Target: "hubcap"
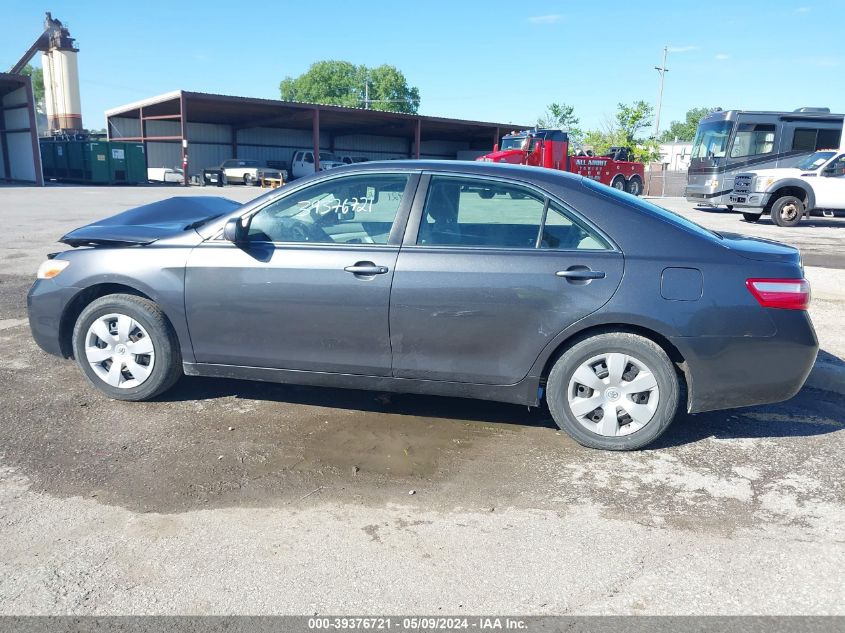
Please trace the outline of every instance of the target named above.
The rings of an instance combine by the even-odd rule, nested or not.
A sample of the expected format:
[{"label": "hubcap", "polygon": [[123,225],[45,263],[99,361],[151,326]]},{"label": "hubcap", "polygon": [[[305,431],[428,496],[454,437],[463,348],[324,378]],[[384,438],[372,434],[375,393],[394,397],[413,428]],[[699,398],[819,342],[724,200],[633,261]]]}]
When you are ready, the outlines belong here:
[{"label": "hubcap", "polygon": [[582,363],[573,374],[568,386],[568,404],[573,415],[583,427],[598,435],[612,437],[628,435],[644,427],[654,417],[659,401],[659,390],[655,376],[645,363],[632,356],[617,352],[613,352],[595,356]]},{"label": "hubcap", "polygon": [[155,353],[152,340],[141,324],[127,315],[113,313],[98,317],[90,326],[85,337],[85,351],[86,359],[98,377],[110,386],[120,388],[130,388],[139,386],[147,380],[154,366]]},{"label": "hubcap", "polygon": [[792,220],[796,217],[797,213],[797,206],[794,204],[788,204],[783,207],[781,213],[782,217],[787,220]]}]

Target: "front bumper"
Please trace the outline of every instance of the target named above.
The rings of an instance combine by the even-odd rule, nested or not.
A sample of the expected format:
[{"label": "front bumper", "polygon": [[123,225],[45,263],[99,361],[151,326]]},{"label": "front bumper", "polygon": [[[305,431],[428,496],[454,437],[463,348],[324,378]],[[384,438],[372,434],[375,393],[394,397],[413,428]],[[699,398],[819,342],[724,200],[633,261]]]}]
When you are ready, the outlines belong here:
[{"label": "front bumper", "polygon": [[768,337],[677,337],[670,339],[685,358],[689,367],[690,396],[689,409],[692,413],[764,404],[788,400],[800,391],[814,364],[818,350],[818,341],[808,312],[795,310],[766,309],[776,328],[776,335]]},{"label": "front bumper", "polygon": [[30,328],[33,338],[40,348],[50,354],[58,356],[69,357],[72,353],[69,342],[63,348],[62,341],[62,317],[68,305],[80,291],[76,288],[59,286],[54,280],[37,280],[30,289],[27,296],[27,305]]},{"label": "front bumper", "polygon": [[756,192],[744,193],[732,192],[729,197],[730,204],[736,207],[745,208],[758,208],[762,209],[766,207],[772,195],[768,193],[760,193]]}]

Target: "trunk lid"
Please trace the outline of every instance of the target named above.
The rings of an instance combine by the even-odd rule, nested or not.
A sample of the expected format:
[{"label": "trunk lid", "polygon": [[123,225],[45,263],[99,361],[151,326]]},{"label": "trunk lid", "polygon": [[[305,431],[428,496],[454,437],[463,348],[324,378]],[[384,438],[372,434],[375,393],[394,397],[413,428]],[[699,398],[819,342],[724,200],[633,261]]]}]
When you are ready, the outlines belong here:
[{"label": "trunk lid", "polygon": [[73,247],[102,245],[119,246],[142,245],[151,243],[159,239],[177,234],[237,209],[241,204],[230,199],[213,196],[174,197],[131,209],[73,230],[58,240]]},{"label": "trunk lid", "polygon": [[758,261],[784,262],[800,264],[800,252],[797,248],[775,241],[733,233],[720,233],[723,245],[745,258]]}]

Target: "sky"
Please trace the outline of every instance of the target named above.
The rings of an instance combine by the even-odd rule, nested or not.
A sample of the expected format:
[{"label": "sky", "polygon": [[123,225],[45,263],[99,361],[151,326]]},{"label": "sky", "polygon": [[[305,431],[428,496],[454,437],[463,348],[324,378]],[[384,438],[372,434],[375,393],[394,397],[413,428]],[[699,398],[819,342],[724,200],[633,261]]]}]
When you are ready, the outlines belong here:
[{"label": "sky", "polygon": [[0,69],[10,68],[40,34],[46,9],[68,26],[78,45],[83,123],[90,129],[105,127],[104,110],[176,89],[265,98],[279,98],[279,83],[285,76],[296,76],[321,59],[340,59],[371,66],[387,63],[400,69],[421,94],[420,114],[517,124],[533,124],[551,102],[572,104],[584,130],[598,128],[614,114],[617,103],[643,100],[656,105],[662,50],[669,49],[660,129],[695,106],[717,106],[727,109],[789,110],[802,106],[826,106],[837,112],[845,111],[845,50],[842,46],[845,5],[843,0],[626,1],[579,2],[471,0],[409,2],[373,0],[274,1],[270,2],[127,0],[50,0],[48,5],[31,0],[0,0]]}]

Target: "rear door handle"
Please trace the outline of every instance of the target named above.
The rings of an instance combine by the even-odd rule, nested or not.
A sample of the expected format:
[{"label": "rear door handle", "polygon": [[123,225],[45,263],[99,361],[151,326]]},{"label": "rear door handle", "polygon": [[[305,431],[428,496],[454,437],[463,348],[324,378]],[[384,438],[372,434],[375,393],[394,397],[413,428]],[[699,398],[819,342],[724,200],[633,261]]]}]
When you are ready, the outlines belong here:
[{"label": "rear door handle", "polygon": [[602,271],[595,271],[587,269],[569,269],[569,270],[556,271],[555,276],[566,278],[572,280],[585,280],[602,279],[606,277],[606,273]]},{"label": "rear door handle", "polygon": [[358,262],[355,264],[344,268],[344,271],[357,275],[366,276],[370,276],[384,274],[388,273],[388,268],[386,267],[376,265],[371,262]]}]

